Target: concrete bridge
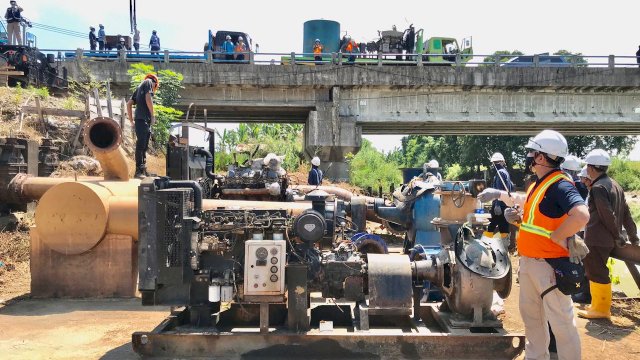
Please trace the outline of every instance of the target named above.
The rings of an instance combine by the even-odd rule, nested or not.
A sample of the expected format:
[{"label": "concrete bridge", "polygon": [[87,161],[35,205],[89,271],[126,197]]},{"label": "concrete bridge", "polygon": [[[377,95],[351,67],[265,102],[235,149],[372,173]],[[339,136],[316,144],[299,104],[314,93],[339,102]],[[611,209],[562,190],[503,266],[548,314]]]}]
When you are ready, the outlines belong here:
[{"label": "concrete bridge", "polygon": [[[554,128],[568,135],[640,135],[640,68],[594,68],[590,67],[534,68],[510,68],[491,65],[479,67],[385,66],[338,65],[302,66],[183,63],[153,63],[156,70],[171,69],[184,75],[184,88],[178,107],[184,110],[192,103],[197,107],[196,120],[201,122],[206,108],[208,121],[227,122],[284,122],[305,124],[305,148],[310,153],[319,153],[324,161],[342,161],[346,153],[358,151],[362,134],[440,134],[463,135],[529,135],[545,128]],[[129,91],[128,63],[74,60],[63,63],[71,78],[81,75],[80,63],[85,65],[100,80],[110,79],[116,91]]]}]

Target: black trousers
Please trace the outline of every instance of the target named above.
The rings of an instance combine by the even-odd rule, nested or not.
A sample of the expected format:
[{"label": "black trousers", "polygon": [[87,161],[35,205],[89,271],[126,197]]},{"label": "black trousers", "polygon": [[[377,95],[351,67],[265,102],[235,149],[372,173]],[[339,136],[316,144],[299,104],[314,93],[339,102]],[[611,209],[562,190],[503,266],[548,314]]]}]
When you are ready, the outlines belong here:
[{"label": "black trousers", "polygon": [[134,45],[134,48],[136,52],[136,54],[139,54],[140,45],[141,44],[137,43],[132,44]]},{"label": "black trousers", "polygon": [[92,52],[96,50],[96,45],[98,45],[94,42],[90,42],[90,49]]},{"label": "black trousers", "polygon": [[610,284],[609,270],[607,267],[607,262],[614,247],[598,246],[588,246],[589,252],[583,260],[583,262],[585,269],[586,277],[591,281],[602,284]]},{"label": "black trousers", "polygon": [[104,41],[98,41],[98,46],[100,51],[102,51],[106,48],[105,47]]},{"label": "black trousers", "polygon": [[149,142],[151,135],[151,130],[150,126],[148,122],[144,120],[136,119],[135,122],[136,144],[135,153],[136,170],[146,170],[146,153],[148,149]]}]

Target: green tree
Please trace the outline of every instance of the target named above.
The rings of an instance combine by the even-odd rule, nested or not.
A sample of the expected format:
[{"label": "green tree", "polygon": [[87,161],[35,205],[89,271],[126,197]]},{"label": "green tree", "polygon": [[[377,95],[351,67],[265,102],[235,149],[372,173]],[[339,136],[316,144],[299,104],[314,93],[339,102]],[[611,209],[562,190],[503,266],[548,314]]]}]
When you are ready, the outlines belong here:
[{"label": "green tree", "polygon": [[566,62],[570,63],[573,61],[574,55],[577,66],[586,66],[587,62],[588,61],[584,58],[582,53],[573,53],[567,50],[562,49],[557,51],[552,55],[561,55]]},{"label": "green tree", "polygon": [[495,63],[497,57],[500,56],[500,62],[505,62],[509,60],[514,56],[520,55],[524,55],[524,53],[518,50],[509,51],[507,50],[497,50],[499,51],[495,51],[492,55],[488,56],[483,59],[483,62],[488,63]]},{"label": "green tree", "polygon": [[380,152],[373,147],[370,141],[363,139],[361,149],[356,155],[348,154],[347,159],[350,166],[349,173],[351,183],[362,188],[370,187],[377,188],[381,185],[384,189],[388,189],[392,185],[396,186],[402,182],[402,177],[399,168],[399,164],[390,161]]}]

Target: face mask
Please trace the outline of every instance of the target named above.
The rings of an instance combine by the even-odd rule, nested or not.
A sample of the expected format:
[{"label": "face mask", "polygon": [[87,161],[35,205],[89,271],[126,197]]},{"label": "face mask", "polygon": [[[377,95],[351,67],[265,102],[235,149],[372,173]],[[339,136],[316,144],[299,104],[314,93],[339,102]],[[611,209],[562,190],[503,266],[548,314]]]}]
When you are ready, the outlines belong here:
[{"label": "face mask", "polygon": [[527,174],[531,174],[533,173],[532,166],[535,164],[533,155],[532,157],[527,156],[525,159],[525,173]]},{"label": "face mask", "polygon": [[499,169],[503,169],[505,168],[503,164],[499,163],[495,163],[494,166],[495,164],[496,169],[501,170]]}]

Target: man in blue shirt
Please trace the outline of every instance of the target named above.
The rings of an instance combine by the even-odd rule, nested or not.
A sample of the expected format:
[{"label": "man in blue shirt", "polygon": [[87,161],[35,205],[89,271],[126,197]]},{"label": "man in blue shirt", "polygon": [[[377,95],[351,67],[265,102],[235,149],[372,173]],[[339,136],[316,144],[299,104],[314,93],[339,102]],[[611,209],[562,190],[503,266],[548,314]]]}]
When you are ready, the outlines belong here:
[{"label": "man in blue shirt", "polygon": [[308,180],[308,184],[317,186],[322,184],[323,177],[323,173],[322,172],[319,168],[320,164],[320,160],[319,157],[315,157],[311,160],[312,168],[309,173]]},{"label": "man in blue shirt", "polygon": [[151,54],[159,55],[159,51],[161,47],[160,43],[160,39],[157,35],[157,31],[153,29],[152,34],[152,35],[150,39],[149,45],[151,52]]},{"label": "man in blue shirt", "polygon": [[226,41],[224,42],[222,46],[222,50],[225,54],[225,60],[234,60],[234,55],[233,55],[235,47],[234,43],[231,41],[231,37],[232,36],[228,35],[226,37]]}]

